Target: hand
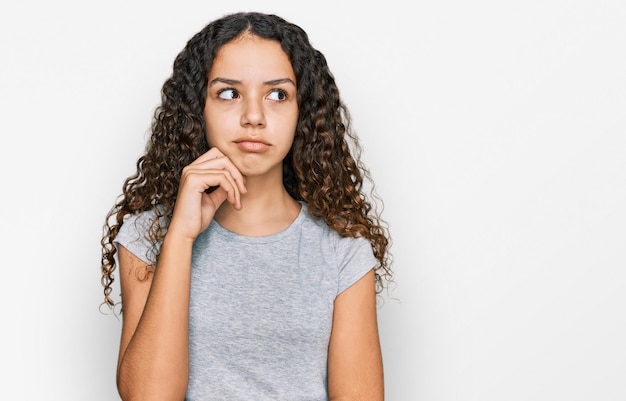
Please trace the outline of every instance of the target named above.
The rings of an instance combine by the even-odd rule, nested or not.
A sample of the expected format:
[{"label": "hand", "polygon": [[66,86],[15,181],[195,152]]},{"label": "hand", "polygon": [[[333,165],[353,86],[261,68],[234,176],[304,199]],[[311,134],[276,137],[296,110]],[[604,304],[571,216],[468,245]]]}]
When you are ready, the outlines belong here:
[{"label": "hand", "polygon": [[245,178],[228,158],[218,149],[214,147],[199,157],[183,169],[176,202],[171,222],[169,226],[168,233],[182,236],[193,241],[199,234],[207,228],[221,204],[228,199],[235,209],[241,209],[241,194],[246,194]]}]

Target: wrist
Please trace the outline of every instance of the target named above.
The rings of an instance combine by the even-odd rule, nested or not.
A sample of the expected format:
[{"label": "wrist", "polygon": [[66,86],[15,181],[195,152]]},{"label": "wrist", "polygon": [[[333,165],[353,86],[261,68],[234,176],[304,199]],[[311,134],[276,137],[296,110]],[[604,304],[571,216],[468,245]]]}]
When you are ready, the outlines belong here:
[{"label": "wrist", "polygon": [[180,233],[175,230],[168,230],[163,240],[163,247],[170,247],[181,248],[192,247],[195,241],[195,237],[191,237],[182,233]]}]

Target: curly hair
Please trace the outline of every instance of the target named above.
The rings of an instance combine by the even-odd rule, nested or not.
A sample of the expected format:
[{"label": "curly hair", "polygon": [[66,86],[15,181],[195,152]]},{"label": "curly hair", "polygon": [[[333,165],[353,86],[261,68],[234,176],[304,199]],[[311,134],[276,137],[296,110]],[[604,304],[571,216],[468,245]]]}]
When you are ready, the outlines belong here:
[{"label": "curly hair", "polygon": [[[191,38],[173,62],[173,73],[164,83],[161,93],[161,103],[155,110],[145,152],[136,162],[136,172],[125,180],[122,194],[107,213],[102,240],[102,284],[104,288],[104,305],[115,306],[111,294],[116,266],[114,241],[127,215],[153,210],[157,216],[148,233],[153,246],[155,262],[158,257],[158,246],[164,237],[174,206],[183,168],[209,149],[205,132],[204,109],[207,93],[208,77],[215,57],[220,47],[245,33],[277,41],[290,59],[296,78],[299,115],[293,144],[283,163],[283,178],[285,188],[294,199],[306,202],[311,216],[321,219],[343,237],[365,237],[370,241],[374,254],[378,261],[375,271],[378,294],[392,279],[390,249],[391,241],[386,223],[381,218],[381,210],[376,210],[374,203],[378,201],[369,172],[360,159],[362,150],[357,137],[351,128],[351,118],[339,95],[339,91],[324,55],[312,46],[305,30],[277,16],[251,12],[242,12],[227,15],[211,23]],[[370,183],[369,192],[364,189],[364,179]]]}]

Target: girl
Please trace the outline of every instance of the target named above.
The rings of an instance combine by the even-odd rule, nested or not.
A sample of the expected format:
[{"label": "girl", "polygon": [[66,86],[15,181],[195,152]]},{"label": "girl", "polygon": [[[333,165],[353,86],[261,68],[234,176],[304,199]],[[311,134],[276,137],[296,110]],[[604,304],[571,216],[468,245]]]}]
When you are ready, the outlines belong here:
[{"label": "girl", "polygon": [[103,240],[102,280],[106,305],[115,306],[110,296],[116,265],[120,271],[123,318],[117,373],[117,387],[123,400],[383,400],[383,371],[376,316],[376,296],[391,279],[388,231],[362,188],[368,173],[359,158],[359,142],[350,129],[350,120],[324,56],[310,44],[305,31],[277,16],[258,13],[236,13],[217,19],[191,38],[174,62],[173,73],[162,88],[162,103],[156,110],[145,154],[138,159],[137,172],[125,181],[122,195],[107,215]]}]

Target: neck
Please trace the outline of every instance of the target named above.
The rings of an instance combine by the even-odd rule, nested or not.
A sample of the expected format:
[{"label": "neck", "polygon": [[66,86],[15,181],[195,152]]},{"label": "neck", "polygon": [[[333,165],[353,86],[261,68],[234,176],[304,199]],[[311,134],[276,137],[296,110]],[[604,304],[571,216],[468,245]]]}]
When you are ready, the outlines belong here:
[{"label": "neck", "polygon": [[246,181],[247,193],[241,197],[242,210],[235,210],[230,203],[224,202],[217,211],[215,219],[221,226],[240,235],[253,236],[265,236],[277,233],[289,227],[298,215],[300,210],[300,204],[290,196],[284,187],[281,176],[279,181],[270,182],[259,177],[249,177]]}]

